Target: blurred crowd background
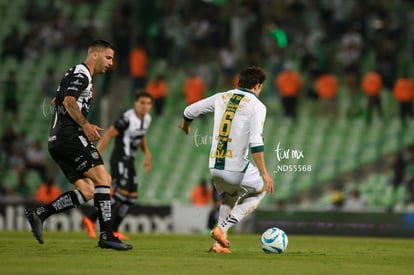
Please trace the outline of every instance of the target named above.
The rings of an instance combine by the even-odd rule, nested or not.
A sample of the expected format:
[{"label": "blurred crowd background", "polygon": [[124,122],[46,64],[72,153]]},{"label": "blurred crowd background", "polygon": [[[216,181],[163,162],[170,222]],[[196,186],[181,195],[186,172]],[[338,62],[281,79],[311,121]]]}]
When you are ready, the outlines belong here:
[{"label": "blurred crowd background", "polygon": [[[192,137],[183,137],[177,129],[185,105],[217,92],[235,87],[237,72],[247,66],[256,65],[266,68],[267,78],[262,98],[268,109],[265,139],[269,170],[275,170],[276,195],[265,199],[264,205],[280,209],[291,208],[323,210],[414,211],[413,112],[414,87],[413,70],[414,4],[407,0],[204,0],[144,0],[140,1],[70,0],[16,0],[12,2],[0,0],[1,27],[0,31],[1,125],[0,177],[1,197],[10,200],[37,200],[36,191],[44,184],[65,190],[69,185],[49,158],[46,148],[52,110],[50,104],[61,76],[68,68],[84,60],[88,43],[97,38],[111,40],[116,48],[115,66],[107,75],[95,77],[95,101],[89,119],[107,128],[120,112],[131,104],[132,94],[141,89],[148,89],[155,98],[152,128],[149,133],[149,143],[154,155],[153,174],[147,175],[141,171],[140,204],[169,204],[174,201],[190,203],[190,189],[202,179],[208,178],[207,161],[211,119],[204,119],[194,125],[195,133]],[[285,149],[303,151],[304,158],[278,161],[274,151],[279,145]],[[307,171],[288,170],[298,166],[305,167]],[[139,156],[136,165],[141,165]]]}]

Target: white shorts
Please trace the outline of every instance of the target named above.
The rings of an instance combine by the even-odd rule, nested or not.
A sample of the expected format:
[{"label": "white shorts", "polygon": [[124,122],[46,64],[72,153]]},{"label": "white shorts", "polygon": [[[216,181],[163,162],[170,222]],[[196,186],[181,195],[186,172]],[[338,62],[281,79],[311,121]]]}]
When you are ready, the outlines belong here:
[{"label": "white shorts", "polygon": [[234,194],[235,192],[242,193],[252,194],[261,192],[264,186],[263,180],[257,168],[249,163],[247,168],[245,172],[238,172],[214,169],[210,169],[210,173],[213,178],[213,182],[219,194],[223,193]]}]

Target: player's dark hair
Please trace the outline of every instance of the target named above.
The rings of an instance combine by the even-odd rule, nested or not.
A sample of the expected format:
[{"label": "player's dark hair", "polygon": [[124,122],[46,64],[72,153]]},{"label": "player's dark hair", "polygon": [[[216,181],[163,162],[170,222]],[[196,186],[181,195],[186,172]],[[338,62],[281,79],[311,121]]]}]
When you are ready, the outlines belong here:
[{"label": "player's dark hair", "polygon": [[250,89],[257,85],[258,84],[263,84],[266,78],[266,74],[264,70],[262,68],[254,66],[251,66],[241,71],[239,75],[238,87],[243,88]]},{"label": "player's dark hair", "polygon": [[112,48],[110,49],[114,50],[114,46],[109,42],[105,40],[102,40],[98,39],[100,40],[96,40],[92,41],[89,45],[89,48],[99,47],[104,48]]},{"label": "player's dark hair", "polygon": [[146,97],[151,99],[152,102],[153,100],[153,98],[151,94],[144,90],[141,90],[137,92],[135,96],[135,101],[139,100],[142,97]]}]

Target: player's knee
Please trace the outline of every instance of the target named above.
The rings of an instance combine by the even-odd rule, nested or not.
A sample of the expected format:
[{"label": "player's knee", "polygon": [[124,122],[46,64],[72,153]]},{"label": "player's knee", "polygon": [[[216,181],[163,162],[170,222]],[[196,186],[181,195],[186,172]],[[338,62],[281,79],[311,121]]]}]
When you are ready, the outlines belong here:
[{"label": "player's knee", "polygon": [[103,177],[102,182],[106,184],[104,185],[111,186],[112,180],[112,178],[110,174],[108,173],[106,173]]},{"label": "player's knee", "polygon": [[111,176],[109,173],[101,173],[96,177],[94,181],[95,185],[111,186],[112,177]]},{"label": "player's knee", "polygon": [[106,186],[110,187],[112,178],[108,171],[107,171],[103,165],[100,165],[95,167],[88,170],[85,174],[86,177],[92,181],[94,186]]},{"label": "player's knee", "polygon": [[89,188],[84,190],[82,190],[84,191],[80,190],[84,197],[85,197],[86,201],[88,201],[92,199],[93,199],[94,195],[94,193],[93,189],[89,189]]},{"label": "player's knee", "polygon": [[261,192],[259,193],[255,196],[259,202],[263,199],[266,193],[267,192]]},{"label": "player's knee", "polygon": [[92,182],[85,180],[81,180],[76,184],[77,188],[82,194],[85,198],[87,202],[88,201],[92,199],[94,195],[94,186],[92,183]]}]

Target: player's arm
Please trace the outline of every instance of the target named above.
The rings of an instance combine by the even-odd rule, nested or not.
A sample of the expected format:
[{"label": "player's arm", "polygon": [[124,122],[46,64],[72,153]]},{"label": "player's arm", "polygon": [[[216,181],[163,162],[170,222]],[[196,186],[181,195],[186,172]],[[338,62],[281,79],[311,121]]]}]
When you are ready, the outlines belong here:
[{"label": "player's arm", "polygon": [[267,170],[264,155],[264,151],[260,151],[262,152],[256,152],[252,153],[253,158],[258,169],[265,183],[265,190],[271,193],[275,192],[274,191],[274,182],[272,178],[269,174]]},{"label": "player's arm", "polygon": [[119,133],[117,129],[112,125],[109,128],[105,133],[100,140],[97,145],[97,150],[98,150],[101,155],[109,143],[112,138],[113,138],[120,134]]},{"label": "player's arm", "polygon": [[96,125],[90,124],[82,112],[81,109],[77,103],[77,100],[83,90],[87,88],[89,84],[89,81],[85,74],[79,73],[79,74],[68,76],[67,85],[64,89],[64,98],[62,103],[68,113],[71,117],[82,129],[89,141],[96,141],[100,139],[99,131],[104,130]]},{"label": "player's arm", "polygon": [[88,122],[88,121],[82,113],[77,103],[77,99],[73,96],[65,96],[64,101],[63,99],[63,104],[66,110],[71,117],[77,124],[81,126],[83,131],[88,139],[88,140],[92,141],[96,141],[100,139],[100,136],[99,131],[103,130],[103,129],[96,125],[94,125]]},{"label": "player's arm", "polygon": [[265,191],[272,193],[274,192],[274,182],[267,170],[265,161],[264,152],[263,131],[264,123],[266,115],[266,109],[259,107],[255,111],[250,122],[250,133],[249,140],[251,152],[255,163],[264,181],[265,185]]},{"label": "player's arm", "polygon": [[150,173],[152,170],[152,156],[150,152],[149,147],[148,145],[146,136],[145,135],[142,139],[140,146],[141,150],[143,151],[145,155],[144,166],[146,169],[147,173]]},{"label": "player's arm", "polygon": [[214,111],[216,97],[222,95],[220,94],[216,94],[214,95],[196,102],[186,107],[183,114],[183,119],[181,123],[178,127],[179,128],[183,130],[186,134],[189,134],[190,130],[190,125],[193,119],[203,114]]}]

